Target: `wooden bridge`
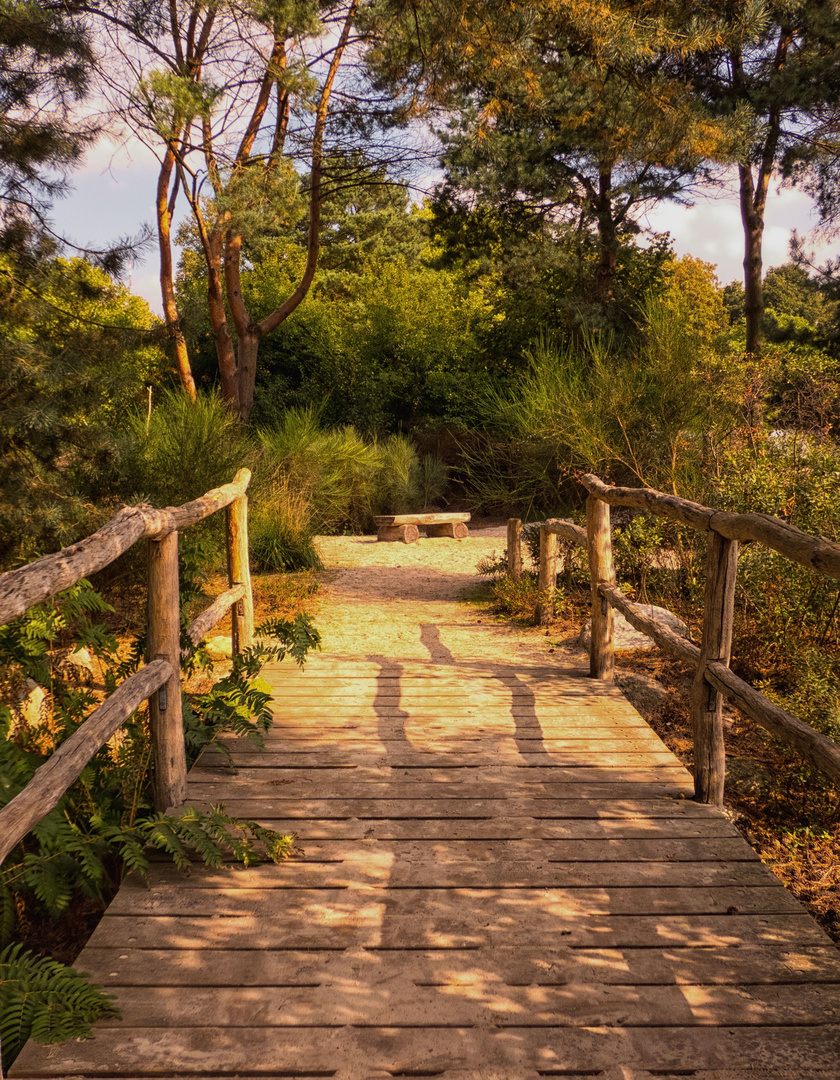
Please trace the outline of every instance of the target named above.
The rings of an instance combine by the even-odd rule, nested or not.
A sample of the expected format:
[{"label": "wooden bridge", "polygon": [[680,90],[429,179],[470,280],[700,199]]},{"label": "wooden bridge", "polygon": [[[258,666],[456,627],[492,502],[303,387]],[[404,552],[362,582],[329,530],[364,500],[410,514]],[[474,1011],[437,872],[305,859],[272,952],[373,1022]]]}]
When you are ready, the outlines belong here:
[{"label": "wooden bridge", "polygon": [[[501,631],[454,601],[404,619],[388,656],[334,637],[302,673],[281,664],[267,673],[275,694],[275,722],[264,755],[232,740],[233,773],[217,753],[205,753],[187,777],[187,800],[195,804],[225,803],[229,811],[298,835],[303,854],[283,864],[178,873],[165,863],[153,864],[149,886],[127,880],[77,963],[116,995],[124,1018],[96,1024],[94,1039],[45,1048],[29,1043],[12,1069],[12,1077],[194,1078],[335,1077],[339,1080],[432,1076],[453,1080],[536,1080],[537,1076],[615,1080],[692,1077],[696,1080],[835,1080],[840,1074],[840,954],[716,807],[695,802],[692,778],[611,683],[589,679],[587,670],[550,666],[534,651],[486,647]],[[393,604],[378,617],[395,623]]]}]

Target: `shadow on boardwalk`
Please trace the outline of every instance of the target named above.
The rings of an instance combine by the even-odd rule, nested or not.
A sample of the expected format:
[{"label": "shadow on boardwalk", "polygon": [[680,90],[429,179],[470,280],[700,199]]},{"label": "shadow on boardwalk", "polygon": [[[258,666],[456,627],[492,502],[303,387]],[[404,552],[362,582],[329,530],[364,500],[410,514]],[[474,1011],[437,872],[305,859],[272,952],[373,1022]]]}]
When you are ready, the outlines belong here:
[{"label": "shadow on boardwalk", "polygon": [[[375,603],[360,611],[356,589],[335,595],[326,649],[301,672],[278,665],[270,674],[277,714],[264,755],[232,740],[233,772],[217,752],[206,752],[190,775],[190,802],[224,802],[230,811],[297,834],[305,855],[283,865],[196,871],[186,879],[164,864],[153,865],[149,885],[127,881],[78,962],[118,995],[124,1020],[97,1026],[95,1039],[46,1050],[29,1044],[12,1073],[17,1077],[336,1077],[342,1080],[432,1075],[454,1080],[530,1080],[549,1076],[625,1080],[690,1076],[698,1080],[835,1080],[840,1074],[840,966],[837,950],[721,815],[690,800],[691,778],[616,689],[548,664],[459,604]],[[351,649],[346,627],[352,615],[359,632]]]}]

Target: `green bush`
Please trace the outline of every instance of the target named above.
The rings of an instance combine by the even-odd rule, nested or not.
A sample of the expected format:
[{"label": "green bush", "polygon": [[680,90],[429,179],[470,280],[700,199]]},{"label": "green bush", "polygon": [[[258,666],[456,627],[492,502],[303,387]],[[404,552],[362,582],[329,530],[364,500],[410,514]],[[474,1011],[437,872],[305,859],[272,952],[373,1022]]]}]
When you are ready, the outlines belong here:
[{"label": "green bush", "polygon": [[256,567],[266,569],[317,568],[320,564],[312,539],[315,534],[371,531],[375,514],[414,511],[441,497],[447,478],[445,465],[436,458],[420,460],[412,443],[405,436],[393,435],[383,442],[369,441],[351,426],[324,430],[318,409],[310,408],[287,410],[276,425],[259,431],[259,450],[253,494],[251,542]]},{"label": "green bush", "polygon": [[163,390],[156,396],[150,413],[140,409],[130,414],[126,421],[121,466],[121,482],[123,489],[137,500],[148,501],[157,506],[177,505],[191,500],[211,489],[231,481],[237,471],[253,460],[253,442],[234,412],[216,392],[200,392],[194,404],[179,390]]},{"label": "green bush", "polygon": [[281,478],[269,487],[262,488],[249,520],[249,543],[252,569],[264,572],[309,569],[322,569],[322,563],[314,542],[315,530],[311,505],[304,494],[291,489]]},{"label": "green bush", "polygon": [[371,508],[372,512],[402,514],[418,510],[422,504],[420,463],[414,445],[402,435],[393,435],[385,442],[376,446],[377,457],[374,495]]}]

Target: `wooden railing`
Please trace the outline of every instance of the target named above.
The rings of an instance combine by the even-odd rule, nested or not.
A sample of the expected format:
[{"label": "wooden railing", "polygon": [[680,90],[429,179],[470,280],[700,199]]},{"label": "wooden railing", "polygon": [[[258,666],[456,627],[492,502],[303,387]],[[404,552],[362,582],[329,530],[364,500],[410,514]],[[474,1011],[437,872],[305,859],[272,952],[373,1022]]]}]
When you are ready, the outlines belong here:
[{"label": "wooden railing", "polygon": [[[691,695],[694,760],[695,799],[702,802],[723,805],[725,755],[722,707],[724,697],[733,702],[743,713],[796,750],[835,783],[840,783],[840,746],[798,718],[780,708],[729,669],[730,662],[739,543],[754,541],[818,572],[840,579],[840,545],[808,534],[772,515],[721,511],[647,488],[611,487],[590,473],[579,478],[588,492],[585,529],[567,520],[549,520],[540,526],[539,592],[538,620],[545,625],[553,614],[558,558],[558,536],[585,548],[588,552],[592,595],[590,673],[593,678],[612,680],[614,672],[613,608],[620,610],[630,624],[653,639],[662,649],[697,667]],[[619,590],[613,568],[610,505],[637,508],[708,533],[708,547],[702,633],[699,647],[651,616]],[[511,576],[521,575],[521,522],[512,518],[508,525],[508,566]]]},{"label": "wooden railing", "polygon": [[93,757],[144,701],[148,699],[154,767],[154,798],[156,809],[164,810],[181,805],[186,797],[186,759],[182,718],[180,669],[181,663],[178,533],[225,508],[229,588],[189,624],[188,635],[195,646],[231,610],[233,652],[238,652],[252,643],[254,628],[253,604],[248,554],[247,489],[252,473],[242,468],[232,482],[178,507],[158,510],[147,506],[124,507],[102,528],[79,543],[0,576],[0,626],[10,622],[32,607],[113,562],[141,539],[148,541],[148,611],[147,664],[118,687],[79,727],[36,772],[28,785],[0,811],[0,863],[33,826],[51,811]]}]

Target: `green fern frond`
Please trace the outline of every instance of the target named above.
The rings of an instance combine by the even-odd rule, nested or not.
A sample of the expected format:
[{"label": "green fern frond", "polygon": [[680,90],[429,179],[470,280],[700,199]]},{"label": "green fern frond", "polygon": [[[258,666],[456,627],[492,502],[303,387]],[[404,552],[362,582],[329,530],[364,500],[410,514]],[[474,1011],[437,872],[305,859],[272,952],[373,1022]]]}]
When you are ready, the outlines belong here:
[{"label": "green fern frond", "polygon": [[54,1043],[71,1038],[83,1039],[91,1036],[91,1024],[99,1018],[120,1016],[111,996],[102,993],[99,986],[90,982],[87,975],[48,958],[37,957],[18,943],[0,950],[0,1042],[2,1046],[2,1069],[7,1070],[29,1037],[43,1043]]}]

